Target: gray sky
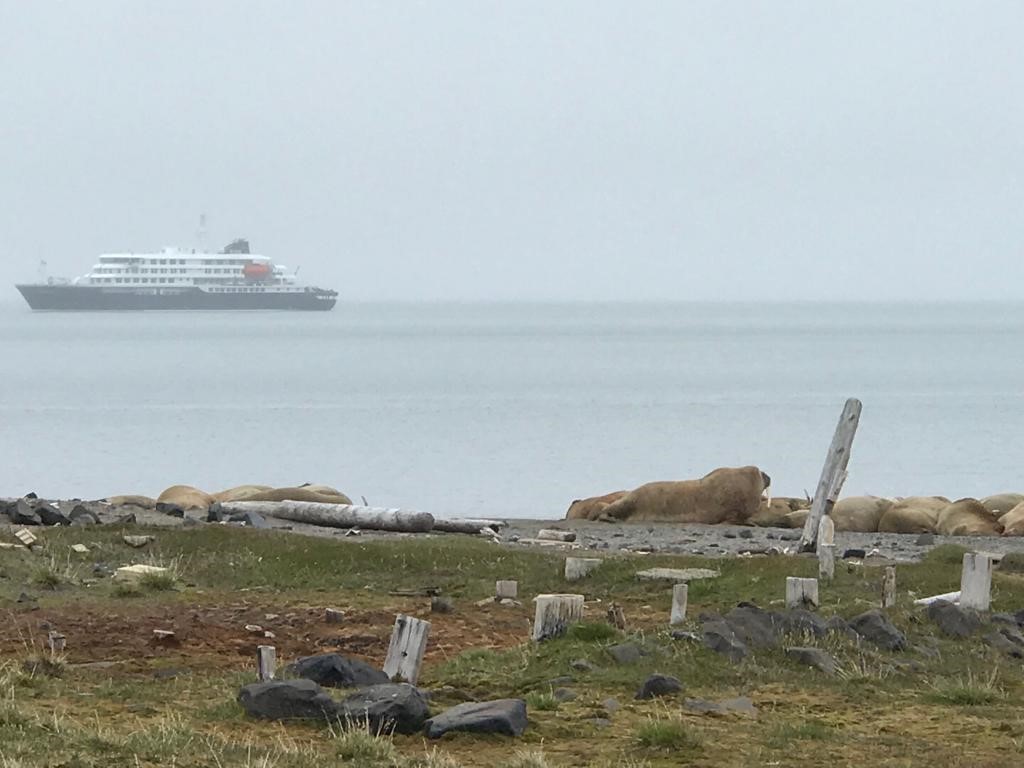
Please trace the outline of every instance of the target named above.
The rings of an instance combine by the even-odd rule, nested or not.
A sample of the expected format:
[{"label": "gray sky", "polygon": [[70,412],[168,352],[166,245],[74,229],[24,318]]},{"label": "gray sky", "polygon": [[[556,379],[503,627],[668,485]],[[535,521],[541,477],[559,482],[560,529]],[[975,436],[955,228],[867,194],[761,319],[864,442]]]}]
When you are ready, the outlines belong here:
[{"label": "gray sky", "polygon": [[59,275],[84,273],[100,252],[194,245],[198,215],[208,214],[211,246],[245,235],[256,250],[301,270],[304,280],[341,290],[344,299],[578,299],[1014,298],[1024,275],[1024,2],[852,2],[363,2],[185,2],[0,0],[0,257],[10,277],[33,280],[40,257]]}]

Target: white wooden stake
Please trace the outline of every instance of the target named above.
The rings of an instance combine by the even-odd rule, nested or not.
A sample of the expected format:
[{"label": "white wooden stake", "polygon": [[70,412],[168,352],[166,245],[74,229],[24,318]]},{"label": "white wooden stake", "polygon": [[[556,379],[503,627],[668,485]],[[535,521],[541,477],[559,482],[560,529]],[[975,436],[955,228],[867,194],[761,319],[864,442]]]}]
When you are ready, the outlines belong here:
[{"label": "white wooden stake", "polygon": [[66,639],[64,635],[55,631],[50,631],[48,635],[48,642],[51,654],[55,654],[63,652],[65,649]]},{"label": "white wooden stake", "polygon": [[416,685],[427,642],[430,628],[430,622],[399,614],[396,619],[383,669],[392,680],[396,679]]},{"label": "white wooden stake", "polygon": [[786,584],[786,608],[808,608],[815,609],[819,606],[818,593],[818,579],[810,578],[787,577]]},{"label": "white wooden stake", "polygon": [[684,583],[673,585],[672,603],[670,617],[670,626],[675,626],[681,624],[685,621],[686,615],[688,596],[688,584]]},{"label": "white wooden stake", "polygon": [[890,566],[885,568],[883,583],[881,608],[890,608],[896,605],[896,572],[894,567]]},{"label": "white wooden stake", "polygon": [[533,641],[541,641],[564,633],[570,624],[577,622],[582,619],[584,604],[584,596],[576,594],[543,594],[534,598],[536,608],[532,636]]},{"label": "white wooden stake", "polygon": [[518,585],[516,580],[498,580],[495,586],[495,595],[498,600],[505,599],[516,599],[518,595]]},{"label": "white wooden stake", "polygon": [[823,544],[819,543],[818,548],[819,579],[825,581],[831,581],[834,579],[835,557],[835,544]]},{"label": "white wooden stake", "polygon": [[575,581],[584,578],[601,565],[602,560],[599,558],[586,558],[566,557],[564,575],[566,581]]},{"label": "white wooden stake", "polygon": [[266,681],[274,679],[276,672],[276,650],[274,646],[261,645],[257,647],[257,676],[259,681]]},{"label": "white wooden stake", "polygon": [[990,606],[990,599],[991,581],[993,562],[987,554],[977,553],[965,553],[963,557],[960,606],[981,611],[988,611]]}]

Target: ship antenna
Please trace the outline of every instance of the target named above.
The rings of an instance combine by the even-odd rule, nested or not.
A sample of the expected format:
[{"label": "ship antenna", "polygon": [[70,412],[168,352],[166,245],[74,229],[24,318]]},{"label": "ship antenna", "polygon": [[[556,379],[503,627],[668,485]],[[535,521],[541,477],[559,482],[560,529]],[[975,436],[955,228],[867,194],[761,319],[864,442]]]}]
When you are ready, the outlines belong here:
[{"label": "ship antenna", "polygon": [[207,229],[206,214],[204,213],[199,216],[199,227],[197,232],[197,236],[200,252],[206,252],[206,241]]},{"label": "ship antenna", "polygon": [[46,283],[48,278],[48,274],[47,263],[45,259],[40,260],[38,272],[40,278],[40,282]]}]

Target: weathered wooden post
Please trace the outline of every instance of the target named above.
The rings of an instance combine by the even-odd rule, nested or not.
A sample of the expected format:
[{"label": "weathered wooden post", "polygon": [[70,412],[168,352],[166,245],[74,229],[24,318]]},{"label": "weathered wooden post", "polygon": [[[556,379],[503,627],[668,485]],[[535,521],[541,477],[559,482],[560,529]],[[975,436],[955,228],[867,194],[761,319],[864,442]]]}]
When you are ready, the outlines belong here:
[{"label": "weathered wooden post", "polygon": [[980,553],[964,553],[962,564],[960,607],[983,611],[988,611],[990,607],[990,596],[993,561],[989,555]]},{"label": "weathered wooden post", "polygon": [[383,668],[384,673],[393,680],[397,679],[415,685],[417,681],[427,642],[430,628],[430,622],[399,614],[396,620]]},{"label": "weathered wooden post", "polygon": [[623,608],[618,604],[613,601],[607,610],[606,615],[609,624],[617,629],[624,632],[627,628],[626,620]]},{"label": "weathered wooden post", "polygon": [[564,576],[565,580],[570,581],[575,581],[584,578],[601,565],[602,560],[599,558],[585,558],[567,557],[565,561]]},{"label": "weathered wooden post", "polygon": [[859,400],[852,398],[847,400],[832,440],[815,494],[810,512],[807,518],[798,549],[803,552],[814,551],[819,524],[823,516],[829,514],[837,499],[845,479],[852,444],[859,421],[862,405]]},{"label": "weathered wooden post", "polygon": [[533,641],[541,641],[564,633],[570,624],[577,622],[582,619],[584,604],[584,596],[577,594],[545,594],[534,597],[536,606],[532,635]]},{"label": "weathered wooden post", "polygon": [[495,595],[497,600],[508,599],[517,600],[518,590],[518,585],[516,580],[497,580],[495,587]]},{"label": "weathered wooden post", "polygon": [[834,564],[835,556],[834,533],[835,529],[833,519],[828,515],[823,515],[819,524],[818,532],[817,553],[819,568],[819,579],[826,581],[832,581],[834,577]]},{"label": "weathered wooden post", "polygon": [[51,630],[48,634],[48,644],[52,656],[65,651],[66,640],[65,636],[57,631]]},{"label": "weathered wooden post", "polygon": [[818,579],[810,578],[787,577],[786,584],[786,608],[803,608],[808,607],[815,610],[819,606],[818,591]]},{"label": "weathered wooden post", "polygon": [[881,608],[892,608],[896,603],[896,574],[895,567],[889,566],[885,568],[883,580]]},{"label": "weathered wooden post", "polygon": [[681,583],[673,586],[672,603],[670,617],[670,626],[675,626],[681,624],[685,621],[687,608],[688,594],[688,583]]},{"label": "weathered wooden post", "polygon": [[257,676],[259,681],[266,681],[274,679],[276,672],[276,650],[274,646],[261,645],[257,647]]}]

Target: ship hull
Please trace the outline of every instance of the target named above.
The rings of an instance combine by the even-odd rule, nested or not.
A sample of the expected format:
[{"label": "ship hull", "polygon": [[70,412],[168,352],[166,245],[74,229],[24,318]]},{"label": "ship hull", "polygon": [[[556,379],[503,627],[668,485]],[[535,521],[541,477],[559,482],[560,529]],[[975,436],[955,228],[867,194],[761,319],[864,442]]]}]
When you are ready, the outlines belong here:
[{"label": "ship hull", "polygon": [[73,285],[16,285],[31,309],[42,311],[96,311],[239,310],[270,310],[325,311],[332,309],[336,302],[336,292],[319,289],[311,289],[299,292],[210,292],[196,288],[139,290]]}]

